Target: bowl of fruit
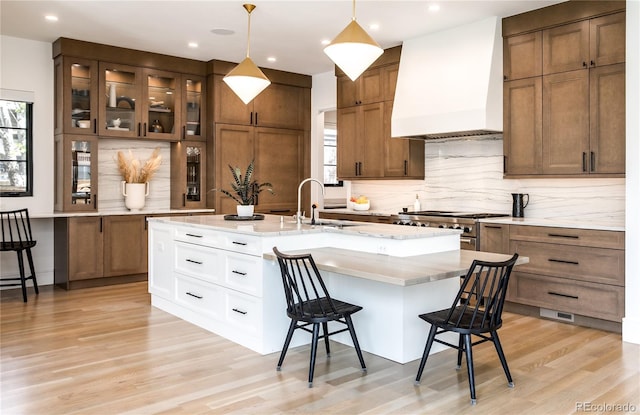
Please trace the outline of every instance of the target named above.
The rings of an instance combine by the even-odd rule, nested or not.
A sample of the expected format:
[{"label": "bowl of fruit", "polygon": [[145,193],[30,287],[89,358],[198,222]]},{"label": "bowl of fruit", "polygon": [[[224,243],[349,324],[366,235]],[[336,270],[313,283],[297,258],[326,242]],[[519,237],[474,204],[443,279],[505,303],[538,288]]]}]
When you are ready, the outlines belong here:
[{"label": "bowl of fruit", "polygon": [[350,200],[350,205],[351,209],[359,211],[366,211],[370,209],[370,202],[368,198],[365,196],[361,195],[358,197],[351,197]]}]

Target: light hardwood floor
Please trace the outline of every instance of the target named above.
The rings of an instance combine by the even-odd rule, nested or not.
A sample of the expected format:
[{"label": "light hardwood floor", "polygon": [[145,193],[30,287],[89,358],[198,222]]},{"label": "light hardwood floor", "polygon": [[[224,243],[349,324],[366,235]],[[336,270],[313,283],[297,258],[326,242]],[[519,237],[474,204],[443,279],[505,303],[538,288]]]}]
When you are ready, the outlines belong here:
[{"label": "light hardwood floor", "polygon": [[38,297],[29,291],[29,303],[23,304],[18,293],[1,293],[1,413],[5,415],[24,414],[246,414],[302,413],[345,414],[463,414],[553,414],[618,412],[640,412],[640,346],[623,343],[620,335],[507,313],[501,338],[516,387],[509,389],[493,347],[489,342],[474,348],[478,404],[470,406],[466,369],[455,370],[456,351],[452,349],[430,356],[420,386],[413,386],[418,360],[402,365],[365,353],[369,373],[362,375],[354,349],[332,342],[332,358],[326,359],[323,348],[319,349],[313,389],[307,388],[308,346],[289,350],[281,372],[275,370],[278,354],[262,356],[152,307],[145,282],[125,285],[69,291],[43,287]]}]

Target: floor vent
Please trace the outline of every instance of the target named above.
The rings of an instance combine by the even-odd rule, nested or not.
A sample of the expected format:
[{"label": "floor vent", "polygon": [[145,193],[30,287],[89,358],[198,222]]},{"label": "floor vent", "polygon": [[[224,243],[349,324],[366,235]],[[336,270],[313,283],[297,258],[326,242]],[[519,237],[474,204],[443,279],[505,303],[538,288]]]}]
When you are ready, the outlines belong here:
[{"label": "floor vent", "polygon": [[562,321],[570,322],[574,322],[574,314],[570,313],[562,312],[548,309],[540,308],[540,316],[542,317],[549,318]]}]

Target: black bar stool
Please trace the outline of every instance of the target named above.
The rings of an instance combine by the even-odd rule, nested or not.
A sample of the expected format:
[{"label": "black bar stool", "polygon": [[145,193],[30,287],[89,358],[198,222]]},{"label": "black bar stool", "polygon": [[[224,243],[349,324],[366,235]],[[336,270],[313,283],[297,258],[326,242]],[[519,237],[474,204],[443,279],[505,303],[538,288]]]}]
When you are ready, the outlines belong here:
[{"label": "black bar stool", "polygon": [[[0,251],[14,251],[17,253],[20,278],[8,277],[0,278],[0,286],[21,286],[22,289],[23,301],[27,302],[26,280],[32,280],[35,293],[39,293],[34,267],[31,250],[37,243],[32,237],[29,215],[27,209],[19,209],[21,210],[5,211],[0,212],[0,221],[2,240],[0,247]],[[31,275],[26,277],[23,256],[23,251],[26,252]],[[10,281],[20,281],[19,283]],[[4,282],[9,281],[9,284]]]}]

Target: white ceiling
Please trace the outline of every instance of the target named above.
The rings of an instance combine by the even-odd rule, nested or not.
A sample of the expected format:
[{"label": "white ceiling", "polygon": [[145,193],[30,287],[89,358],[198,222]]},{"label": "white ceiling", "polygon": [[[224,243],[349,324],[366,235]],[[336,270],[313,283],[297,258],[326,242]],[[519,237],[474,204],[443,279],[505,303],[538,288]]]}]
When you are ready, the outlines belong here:
[{"label": "white ceiling", "polygon": [[[121,0],[98,1],[94,0],[0,0],[0,33],[4,35],[48,42],[64,37],[206,61],[215,59],[238,62],[245,57],[247,37],[247,14],[241,5],[247,1],[195,0],[172,1],[154,0],[125,1]],[[333,70],[333,64],[323,52],[321,40],[334,38],[350,21],[352,14],[352,0],[293,0],[285,1],[255,0],[256,8],[251,16],[251,56],[258,66],[312,75]],[[482,0],[395,1],[360,0],[356,1],[356,19],[383,48],[400,45],[403,40],[492,16],[505,17],[561,2],[557,0],[486,1]],[[211,29],[229,29],[236,32],[232,35],[214,35]],[[60,19],[53,23],[45,21],[45,14],[54,14]],[[441,7],[437,13],[429,11],[429,6],[435,3]],[[187,48],[188,42],[197,42],[200,46],[196,49]],[[368,29],[373,22],[379,25],[379,30]],[[266,61],[269,56],[277,57],[277,62]]]}]

